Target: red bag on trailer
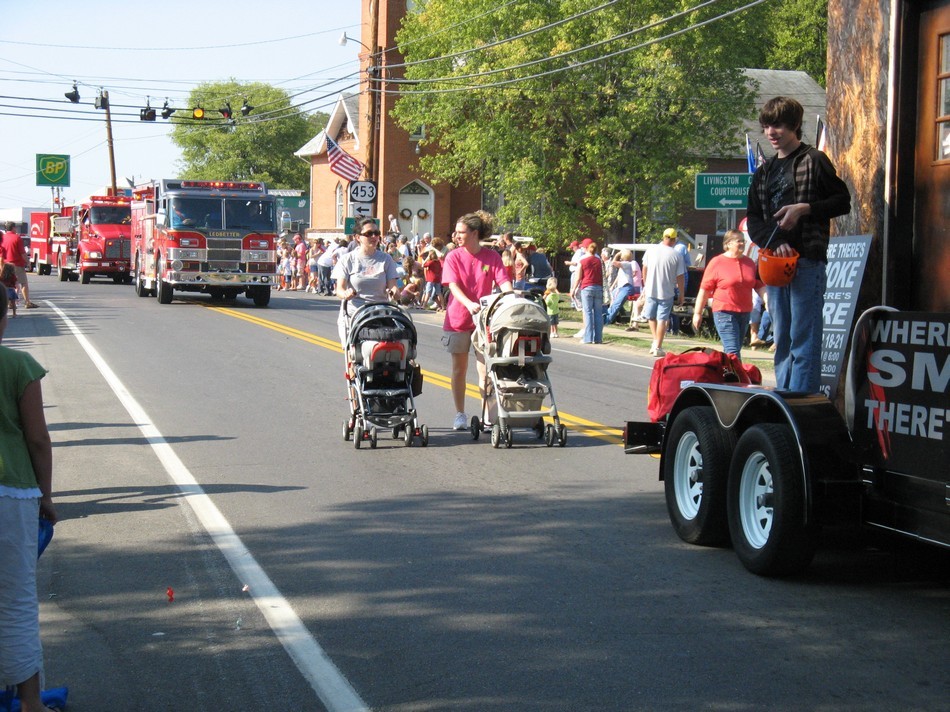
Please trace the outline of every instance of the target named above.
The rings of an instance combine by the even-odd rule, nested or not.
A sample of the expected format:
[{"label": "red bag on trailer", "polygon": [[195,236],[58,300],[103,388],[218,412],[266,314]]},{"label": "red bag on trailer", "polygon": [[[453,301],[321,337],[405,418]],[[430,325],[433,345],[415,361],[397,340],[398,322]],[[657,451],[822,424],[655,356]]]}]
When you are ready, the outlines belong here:
[{"label": "red bag on trailer", "polygon": [[658,422],[669,413],[675,400],[684,388],[692,383],[720,383],[761,384],[762,379],[759,369],[753,365],[745,365],[733,354],[727,354],[716,349],[696,347],[678,354],[669,353],[655,362],[648,389],[647,400],[648,414],[652,422]]}]

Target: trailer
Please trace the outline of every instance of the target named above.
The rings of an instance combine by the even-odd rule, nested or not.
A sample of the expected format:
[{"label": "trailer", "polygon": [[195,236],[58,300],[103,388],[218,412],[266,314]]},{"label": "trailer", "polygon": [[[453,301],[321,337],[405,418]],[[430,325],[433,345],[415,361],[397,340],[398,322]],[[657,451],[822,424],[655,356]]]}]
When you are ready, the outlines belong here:
[{"label": "trailer", "polygon": [[796,393],[755,386],[693,383],[683,389],[666,418],[657,423],[628,422],[624,430],[625,453],[658,454],[668,513],[676,534],[687,543],[706,546],[731,545],[746,569],[766,577],[800,573],[811,563],[823,526],[871,527],[950,549],[950,409],[946,391],[950,380],[950,314],[906,312],[880,307],[865,311],[855,326],[847,371],[843,413],[823,394]]}]

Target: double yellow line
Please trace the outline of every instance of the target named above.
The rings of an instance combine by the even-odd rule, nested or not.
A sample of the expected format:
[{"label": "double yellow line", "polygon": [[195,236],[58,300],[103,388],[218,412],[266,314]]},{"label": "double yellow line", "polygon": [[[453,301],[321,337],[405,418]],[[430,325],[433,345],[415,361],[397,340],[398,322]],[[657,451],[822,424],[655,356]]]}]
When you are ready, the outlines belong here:
[{"label": "double yellow line", "polygon": [[[240,310],[202,304],[207,308],[218,313],[247,322],[308,343],[342,354],[342,348],[336,340],[323,338],[314,334],[270,321]],[[623,445],[622,432],[618,429],[565,413],[559,409],[558,414],[561,422],[573,432],[600,439],[613,444]],[[450,390],[451,386],[450,378],[439,373],[423,369],[422,373],[426,383]],[[481,397],[478,387],[472,384],[466,384],[466,395],[480,401]]]}]

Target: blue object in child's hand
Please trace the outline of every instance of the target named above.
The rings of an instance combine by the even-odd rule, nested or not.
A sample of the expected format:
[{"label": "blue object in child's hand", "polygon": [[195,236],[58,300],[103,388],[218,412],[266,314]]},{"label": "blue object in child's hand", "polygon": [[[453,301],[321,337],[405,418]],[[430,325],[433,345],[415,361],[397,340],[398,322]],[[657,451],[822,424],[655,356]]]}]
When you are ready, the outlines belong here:
[{"label": "blue object in child's hand", "polygon": [[39,517],[38,542],[38,558],[40,557],[53,537],[54,529],[54,524],[44,517]]}]

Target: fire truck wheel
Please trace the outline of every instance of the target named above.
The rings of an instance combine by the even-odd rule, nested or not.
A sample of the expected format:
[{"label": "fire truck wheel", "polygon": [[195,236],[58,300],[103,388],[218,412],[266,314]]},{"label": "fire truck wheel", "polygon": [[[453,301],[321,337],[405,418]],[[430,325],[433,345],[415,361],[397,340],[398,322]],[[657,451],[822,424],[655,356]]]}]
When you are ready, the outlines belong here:
[{"label": "fire truck wheel", "polygon": [[173,288],[170,284],[166,282],[160,277],[157,280],[156,292],[159,304],[169,304],[172,302],[173,294]]},{"label": "fire truck wheel", "polygon": [[728,543],[728,524],[726,514],[726,494],[731,453],[735,444],[735,437],[721,428],[712,408],[707,406],[686,408],[675,418],[669,429],[668,449],[663,461],[663,474],[666,504],[671,522],[678,536],[685,542],[702,546],[721,546]]},{"label": "fire truck wheel", "polygon": [[748,429],[738,440],[730,469],[728,488],[728,521],[734,550],[745,567],[752,572],[764,576],[784,576],[800,572],[810,564],[817,544],[818,527],[806,521],[806,496],[804,478],[796,440],[790,426],[777,424],[761,424]]},{"label": "fire truck wheel", "polygon": [[44,265],[40,265],[40,275],[47,276],[51,275],[52,265],[50,264],[46,264]]},{"label": "fire truck wheel", "polygon": [[151,295],[151,290],[147,289],[138,268],[136,267],[133,278],[135,294],[139,297],[143,298]]},{"label": "fire truck wheel", "polygon": [[68,270],[64,269],[58,261],[57,265],[58,275],[58,281],[65,282],[69,278],[69,274]]},{"label": "fire truck wheel", "polygon": [[249,292],[248,296],[253,300],[255,306],[260,307],[264,307],[268,306],[271,296],[271,288],[268,286],[258,286],[249,288]]},{"label": "fire truck wheel", "polygon": [[89,284],[91,278],[91,274],[86,271],[80,271],[80,282],[83,284]]}]

